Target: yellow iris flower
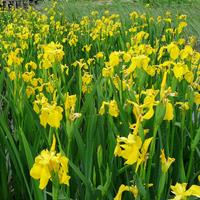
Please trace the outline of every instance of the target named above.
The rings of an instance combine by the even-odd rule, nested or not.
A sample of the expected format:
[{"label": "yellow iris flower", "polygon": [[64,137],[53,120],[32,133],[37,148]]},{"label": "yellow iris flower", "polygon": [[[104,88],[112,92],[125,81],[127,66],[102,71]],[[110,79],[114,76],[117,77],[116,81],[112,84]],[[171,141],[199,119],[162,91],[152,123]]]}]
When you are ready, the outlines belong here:
[{"label": "yellow iris flower", "polygon": [[200,197],[200,186],[196,185],[192,185],[187,191],[186,189],[187,183],[176,183],[176,185],[175,186],[171,186],[172,192],[175,196],[172,200],[186,200],[187,198],[187,197],[191,196]]},{"label": "yellow iris flower", "polygon": [[102,115],[105,113],[105,106],[107,105],[109,108],[109,114],[114,117],[118,117],[119,115],[119,110],[116,100],[110,100],[112,101],[108,102],[103,101],[99,111],[99,114]]},{"label": "yellow iris flower", "polygon": [[133,134],[129,134],[127,138],[125,137],[117,137],[117,143],[114,151],[114,155],[117,156],[123,157],[126,161],[125,164],[131,165],[137,163],[136,167],[136,171],[138,170],[139,166],[147,160],[148,156],[147,152],[150,144],[153,138],[153,137],[146,139],[142,144],[142,140],[141,137],[137,135],[138,130],[140,122],[141,121],[138,121],[134,130]]},{"label": "yellow iris flower", "polygon": [[165,173],[166,173],[171,165],[175,160],[176,159],[168,157],[167,160],[165,156],[164,150],[161,150],[161,155],[160,155],[162,167],[162,172]]},{"label": "yellow iris flower", "polygon": [[35,179],[38,180],[39,178],[40,182],[39,187],[42,191],[47,185],[50,178],[52,180],[54,174],[57,174],[59,179],[59,183],[69,185],[69,181],[70,177],[68,174],[68,158],[64,156],[63,157],[60,153],[56,153],[55,148],[56,144],[56,140],[54,136],[53,141],[50,151],[46,149],[47,150],[42,150],[42,152],[35,158],[35,162],[33,166],[30,171],[30,175]]},{"label": "yellow iris flower", "polygon": [[128,191],[132,193],[135,198],[138,196],[138,190],[136,186],[126,186],[122,184],[119,189],[117,194],[114,199],[115,200],[121,200],[122,196],[122,194],[124,191]]}]

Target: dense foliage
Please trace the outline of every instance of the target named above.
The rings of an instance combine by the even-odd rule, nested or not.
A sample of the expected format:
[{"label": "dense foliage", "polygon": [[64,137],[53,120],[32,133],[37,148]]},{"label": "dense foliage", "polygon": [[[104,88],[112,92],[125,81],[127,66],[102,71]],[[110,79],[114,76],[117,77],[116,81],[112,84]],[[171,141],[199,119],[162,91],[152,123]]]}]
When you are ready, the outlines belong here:
[{"label": "dense foliage", "polygon": [[194,199],[200,197],[200,149],[200,53],[194,49],[195,41],[194,37],[185,38],[184,31],[187,27],[187,15],[178,15],[174,20],[169,12],[156,18],[137,12],[129,13],[129,23],[124,24],[118,14],[113,14],[107,11],[101,17],[96,10],[84,17],[77,23],[68,21],[61,13],[56,13],[56,2],[50,8],[42,12],[31,9],[25,10],[0,11],[0,90],[1,94],[0,121],[0,192],[2,199],[51,199],[83,199],[87,200],[94,199],[142,199],[146,200],[155,199]]}]

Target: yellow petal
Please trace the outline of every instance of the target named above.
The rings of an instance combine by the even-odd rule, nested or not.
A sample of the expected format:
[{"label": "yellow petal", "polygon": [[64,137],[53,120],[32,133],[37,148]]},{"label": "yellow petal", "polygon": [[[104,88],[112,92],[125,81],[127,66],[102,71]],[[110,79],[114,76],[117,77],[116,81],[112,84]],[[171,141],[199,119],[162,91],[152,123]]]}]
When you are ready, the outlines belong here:
[{"label": "yellow petal", "polygon": [[129,186],[129,191],[132,192],[132,193],[136,199],[138,195],[138,190],[136,186],[131,186],[130,188]]},{"label": "yellow petal", "polygon": [[192,185],[188,190],[189,193],[190,191],[191,195],[198,197],[200,197],[200,186],[196,185]]},{"label": "yellow petal", "polygon": [[174,66],[173,71],[176,78],[181,80],[184,73],[184,70],[182,66],[177,64],[177,65]]},{"label": "yellow petal", "polygon": [[56,143],[56,139],[54,134],[53,136],[53,140],[52,145],[50,151],[55,151]]},{"label": "yellow petal", "polygon": [[38,114],[40,110],[38,104],[34,102],[33,104],[33,108],[36,113]]},{"label": "yellow petal", "polygon": [[119,189],[117,194],[114,199],[115,200],[121,200],[122,194],[124,191],[128,191],[132,193],[133,194],[135,198],[137,198],[138,192],[138,190],[136,186],[126,186],[122,184]]},{"label": "yellow petal", "polygon": [[30,176],[34,178],[35,179],[40,179],[41,175],[42,167],[40,164],[35,163],[31,169],[30,172]]},{"label": "yellow petal", "polygon": [[62,167],[67,173],[68,171],[68,165],[69,159],[67,157],[63,156],[61,156],[60,161]]},{"label": "yellow petal", "polygon": [[153,138],[154,137],[149,137],[151,138],[146,139],[143,144],[142,149],[143,150],[141,150],[143,154],[146,154],[148,150],[150,144]]},{"label": "yellow petal", "polygon": [[137,162],[139,155],[139,149],[137,145],[135,144],[131,144],[133,145],[122,145],[122,148],[124,148],[124,150],[122,150],[121,155],[124,158],[128,160],[124,163],[130,165],[131,165]]},{"label": "yellow petal", "polygon": [[154,111],[153,107],[150,107],[150,108],[147,113],[143,116],[144,117],[142,118],[147,120],[152,118],[154,114]]},{"label": "yellow petal", "polygon": [[105,111],[105,105],[108,103],[103,101],[101,106],[99,112],[100,115],[104,115]]},{"label": "yellow petal", "polygon": [[175,160],[174,158],[173,158],[168,157],[166,165],[168,169],[169,167]]},{"label": "yellow petal", "polygon": [[[181,196],[180,197],[185,197],[190,196],[190,192],[186,191],[186,189],[187,183],[181,183],[183,184],[179,183],[178,184],[177,182],[175,186],[171,186],[172,192],[172,193],[176,195],[176,196],[174,199],[178,200],[176,199],[179,199],[177,198],[176,197]],[[182,199],[180,199],[179,197],[180,200]]]},{"label": "yellow petal", "polygon": [[44,110],[42,110],[42,111],[39,118],[40,118],[40,124],[46,128],[48,116],[48,111]]},{"label": "yellow petal", "polygon": [[60,122],[62,119],[62,111],[60,112],[59,110],[55,109],[53,111],[52,109],[48,116],[48,124],[52,127],[59,128],[60,126]]},{"label": "yellow petal", "polygon": [[200,93],[195,92],[197,93],[195,93],[194,101],[198,106],[200,103]]},{"label": "yellow petal", "polygon": [[168,120],[168,121],[172,120],[174,116],[173,111],[173,107],[171,103],[169,102],[167,102],[166,105],[166,112],[164,118],[164,120]]},{"label": "yellow petal", "polygon": [[114,199],[115,200],[121,200],[122,194],[126,189],[128,187],[122,184],[119,189],[117,194]]},{"label": "yellow petal", "polygon": [[45,188],[48,183],[49,180],[51,176],[50,172],[48,168],[48,166],[44,166],[41,172],[41,175],[39,188],[42,190]]},{"label": "yellow petal", "polygon": [[139,120],[141,113],[141,109],[139,105],[137,103],[133,102],[134,107],[133,108],[133,113],[135,116],[137,121],[138,120]]},{"label": "yellow petal", "polygon": [[192,83],[194,79],[194,76],[192,71],[190,71],[186,73],[184,77],[185,79],[188,83]]},{"label": "yellow petal", "polygon": [[136,168],[135,169],[136,174],[137,172],[139,167],[143,161],[143,160],[139,158],[137,161]]},{"label": "yellow petal", "polygon": [[180,53],[179,47],[175,44],[171,43],[172,44],[168,45],[168,51],[170,54],[170,58],[174,60],[176,60],[178,57]]},{"label": "yellow petal", "polygon": [[121,148],[119,142],[117,142],[114,152],[114,155],[117,156],[121,156]]},{"label": "yellow petal", "polygon": [[169,157],[166,159],[164,151],[165,150],[161,150],[161,155],[160,155],[162,166],[162,172],[165,173],[166,173],[171,165],[175,160],[174,158]]},{"label": "yellow petal", "polygon": [[166,73],[164,73],[161,85],[160,94],[160,99],[162,100],[164,96],[164,92],[166,87],[167,77],[167,71],[164,72]]},{"label": "yellow petal", "polygon": [[111,100],[109,104],[109,113],[111,116],[116,117],[119,115],[119,111],[117,103],[115,100]]},{"label": "yellow petal", "polygon": [[66,171],[62,170],[62,172],[60,169],[59,174],[59,183],[61,184],[65,184],[69,186],[69,184],[70,176],[68,176]]}]

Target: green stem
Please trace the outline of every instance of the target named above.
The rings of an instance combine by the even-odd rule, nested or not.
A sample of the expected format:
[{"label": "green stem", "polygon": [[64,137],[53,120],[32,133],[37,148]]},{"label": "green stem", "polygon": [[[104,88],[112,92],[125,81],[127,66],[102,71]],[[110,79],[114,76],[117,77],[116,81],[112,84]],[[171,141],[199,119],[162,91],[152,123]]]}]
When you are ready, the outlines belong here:
[{"label": "green stem", "polygon": [[67,155],[69,158],[71,146],[72,137],[73,125],[74,124],[71,124],[68,120],[67,122],[66,128],[67,130],[67,136],[68,140],[67,151]]},{"label": "green stem", "polygon": [[187,173],[187,179],[189,182],[189,180],[191,173],[193,163],[194,151],[192,150],[191,149],[189,163]]},{"label": "green stem", "polygon": [[170,154],[172,156],[174,152],[173,153],[174,149],[173,146],[174,148],[174,137],[175,131],[174,124],[171,126],[173,126],[172,130],[170,135],[171,135],[170,145],[171,143],[170,148],[169,156]]},{"label": "green stem", "polygon": [[179,158],[180,174],[180,178],[182,182],[185,182],[186,180],[185,170],[184,168],[183,153],[185,142],[184,134],[185,126],[184,121],[185,123],[185,112],[182,113],[181,126],[181,136],[180,143]]},{"label": "green stem", "polygon": [[60,151],[63,152],[62,147],[58,133],[58,129],[56,129],[56,137],[58,142],[59,148]]},{"label": "green stem", "polygon": [[59,187],[58,183],[53,183],[52,186],[52,200],[58,200]]},{"label": "green stem", "polygon": [[49,146],[51,146],[53,135],[53,130],[51,126],[49,130],[48,142]]},{"label": "green stem", "polygon": [[152,143],[150,148],[150,152],[149,155],[150,155],[148,163],[147,171],[147,175],[146,184],[150,183],[149,182],[151,173],[152,165],[153,156],[155,151],[155,146],[156,142],[155,142],[158,129],[158,126],[155,126],[154,129],[153,134],[153,138]]},{"label": "green stem", "polygon": [[160,195],[162,195],[165,184],[166,178],[166,173],[163,173],[163,171],[160,177],[158,189],[158,195],[157,200],[161,200],[162,198],[162,196]]}]

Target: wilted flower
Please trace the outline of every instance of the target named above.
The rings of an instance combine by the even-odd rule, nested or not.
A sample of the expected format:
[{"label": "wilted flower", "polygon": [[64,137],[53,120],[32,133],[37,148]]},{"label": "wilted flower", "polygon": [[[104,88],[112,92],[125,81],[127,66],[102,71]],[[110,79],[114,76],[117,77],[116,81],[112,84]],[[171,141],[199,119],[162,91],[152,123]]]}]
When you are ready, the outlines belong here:
[{"label": "wilted flower", "polygon": [[176,159],[168,157],[167,159],[166,159],[164,151],[164,148],[163,150],[162,148],[160,157],[162,166],[162,172],[165,173],[166,173],[171,165],[175,160]]}]

